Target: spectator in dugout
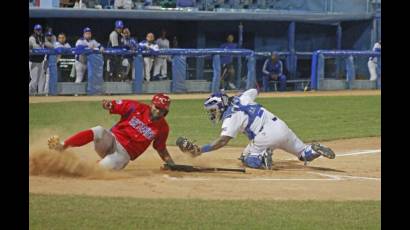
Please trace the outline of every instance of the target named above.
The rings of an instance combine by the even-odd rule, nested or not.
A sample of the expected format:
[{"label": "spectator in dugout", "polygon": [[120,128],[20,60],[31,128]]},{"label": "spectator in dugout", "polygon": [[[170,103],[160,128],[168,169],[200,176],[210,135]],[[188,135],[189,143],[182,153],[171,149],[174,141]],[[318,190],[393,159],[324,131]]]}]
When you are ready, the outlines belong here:
[{"label": "spectator in dugout", "polygon": [[[158,51],[159,49],[158,45],[155,43],[155,39],[154,34],[150,32],[146,36],[146,40],[143,41],[139,43],[139,45],[138,49],[143,50],[147,50]],[[149,82],[151,78],[151,71],[154,59],[154,56],[147,56],[145,57],[144,58],[144,76],[146,81]]]},{"label": "spectator in dugout", "polygon": [[[43,64],[43,69],[45,76],[45,83],[43,92],[47,95],[48,94],[49,82],[49,78],[50,78],[49,74],[49,70],[48,63],[49,55],[46,55]],[[51,28],[49,28],[45,35],[45,38],[44,47],[50,49],[54,49],[55,40],[55,35],[53,35],[51,31],[52,31]]]},{"label": "spectator in dugout", "polygon": [[[121,69],[121,60],[122,60],[121,56],[116,55],[112,55],[108,58],[107,63],[107,70],[109,74],[109,80],[120,79],[122,78]],[[115,48],[119,48],[122,46],[121,42],[122,40],[122,36],[124,25],[122,21],[118,19],[115,23],[115,27],[113,31],[110,33],[107,47]]]},{"label": "spectator in dugout", "polygon": [[[43,73],[43,62],[46,55],[30,55],[29,58],[30,84],[29,82],[29,94],[34,95],[38,93],[44,93],[45,77]],[[44,48],[44,39],[42,31],[42,26],[37,23],[34,27],[32,35],[29,38],[29,53],[34,49]]]},{"label": "spectator in dugout", "polygon": [[[129,29],[130,28],[124,28],[123,31],[122,35],[121,42],[124,48],[128,50],[135,51],[137,50],[138,46],[137,40],[131,37],[131,33]],[[133,67],[133,55],[125,55],[123,58],[122,62],[123,72],[123,76],[128,76],[130,69],[132,69],[132,75],[131,79],[135,79],[135,70]]]},{"label": "spectator in dugout", "polygon": [[[221,56],[221,63],[222,67],[221,74],[220,80],[221,78],[221,88],[224,89],[236,89],[235,85],[233,84],[235,72],[233,64],[233,57],[229,55],[223,55],[225,56]],[[238,47],[237,43],[234,43],[234,36],[230,33],[227,38],[227,42],[222,44],[219,48],[226,49],[235,49]]]},{"label": "spectator in dugout", "polygon": [[[167,61],[170,61],[170,56],[166,56],[160,55],[162,56],[156,56],[154,62],[154,71],[153,75],[155,78],[162,79],[166,79],[167,77]],[[169,41],[166,37],[167,33],[165,29],[161,29],[161,36],[156,40],[156,44],[158,45],[160,49],[169,49],[170,45]]]},{"label": "spectator in dugout", "polygon": [[[79,51],[86,49],[103,50],[103,48],[100,43],[99,44],[96,40],[92,39],[92,33],[90,28],[86,27],[83,31],[83,37],[77,40],[76,45],[76,49]],[[76,55],[75,67],[76,71],[76,78],[75,83],[81,83],[83,80],[84,75],[86,70],[87,70],[87,59],[86,55],[82,54],[77,54],[79,55]]]},{"label": "spectator in dugout", "polygon": [[[67,49],[71,48],[71,45],[67,42],[66,41],[66,35],[63,33],[59,33],[56,41],[54,47],[58,50],[62,51],[63,49]],[[62,79],[62,69],[60,63],[60,59],[63,58],[68,58],[71,56],[69,55],[57,55],[57,75],[58,81],[61,81]]]},{"label": "spectator in dugout", "polygon": [[264,93],[265,92],[269,91],[269,81],[273,80],[275,81],[279,81],[279,91],[286,91],[286,77],[283,72],[283,64],[281,60],[280,61],[278,53],[272,52],[271,57],[266,59],[263,66],[262,71],[262,79]]}]

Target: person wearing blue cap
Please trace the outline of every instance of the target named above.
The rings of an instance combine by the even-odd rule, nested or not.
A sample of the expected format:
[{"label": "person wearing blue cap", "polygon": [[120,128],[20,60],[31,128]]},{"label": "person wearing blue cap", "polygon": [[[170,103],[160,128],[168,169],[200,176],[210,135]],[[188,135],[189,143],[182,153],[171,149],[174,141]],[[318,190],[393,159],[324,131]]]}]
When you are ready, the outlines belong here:
[{"label": "person wearing blue cap", "polygon": [[272,80],[279,81],[279,91],[286,91],[286,77],[284,73],[283,72],[283,64],[281,60],[280,61],[279,56],[277,53],[273,52],[270,58],[266,59],[263,66],[262,71],[263,88],[265,92],[269,91],[269,81]]},{"label": "person wearing blue cap", "polygon": [[[52,49],[56,48],[54,47],[55,41],[55,35],[53,35],[52,30],[53,29],[49,27],[45,30],[47,31],[45,34],[44,48]],[[46,55],[43,64],[43,69],[45,76],[44,94],[48,95],[49,81],[50,76],[49,74],[48,59],[49,55]]]},{"label": "person wearing blue cap", "polygon": [[[45,55],[29,55],[29,69],[30,73],[29,94],[34,95],[38,93],[44,93],[45,80],[45,76],[43,73],[43,64]],[[44,39],[42,31],[42,27],[40,24],[36,24],[33,29],[33,34],[29,38],[29,52],[34,49],[44,48]]]},{"label": "person wearing blue cap", "polygon": [[[117,20],[116,22],[115,20],[115,27],[113,31],[111,32],[109,36],[108,47],[117,48],[121,47],[124,44],[121,44],[122,36],[123,38],[122,34],[124,26],[123,22],[121,20]],[[121,70],[120,72],[121,64],[121,60],[122,58],[116,55],[112,55],[107,61],[107,70],[109,74],[109,80],[113,80],[116,78],[121,78]]]},{"label": "person wearing blue cap", "polygon": [[[83,37],[77,40],[76,45],[77,50],[81,50],[88,49],[98,50],[102,51],[104,49],[103,48],[100,43],[99,44],[96,40],[92,39],[92,33],[90,28],[88,27],[87,27],[83,29]],[[79,55],[77,54],[75,58],[76,59],[75,64],[76,74],[76,78],[75,83],[81,83],[83,80],[85,72],[87,68],[87,59],[86,55],[83,54]]]}]

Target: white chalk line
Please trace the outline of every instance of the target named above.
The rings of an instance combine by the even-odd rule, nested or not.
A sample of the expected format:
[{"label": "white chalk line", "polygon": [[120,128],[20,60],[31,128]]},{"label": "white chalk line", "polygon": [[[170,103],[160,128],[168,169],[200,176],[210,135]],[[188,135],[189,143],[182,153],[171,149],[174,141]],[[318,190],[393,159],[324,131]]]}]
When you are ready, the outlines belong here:
[{"label": "white chalk line", "polygon": [[381,181],[381,178],[366,177],[352,176],[336,175],[317,173],[313,173],[311,174],[316,174],[328,178],[218,178],[196,177],[174,177],[167,175],[163,175],[164,178],[175,181],[250,181],[248,182],[257,181],[333,181],[356,180],[364,180]]},{"label": "white chalk line", "polygon": [[[336,154],[336,158],[340,157],[351,156],[364,155],[368,154],[372,154],[381,153],[381,149],[378,149],[374,150],[365,150],[358,152],[349,153],[341,154]],[[288,159],[284,159],[287,160],[294,160],[294,158],[286,158]]]},{"label": "white chalk line", "polygon": [[369,154],[381,153],[381,149],[376,149],[378,150],[366,150],[358,152],[351,153],[341,154],[336,155],[337,157],[350,156],[360,155]]},{"label": "white chalk line", "polygon": [[[214,180],[223,181],[331,181],[354,180],[364,180],[381,181],[381,178],[373,177],[366,177],[354,176],[340,175],[328,174],[313,172],[308,173],[319,175],[327,178],[218,178],[196,177],[174,177],[167,175],[162,175],[167,179],[171,180],[190,181],[210,181]],[[377,149],[375,150],[366,150],[358,152],[335,155],[338,157],[351,156],[370,154],[381,153],[381,149]]]}]

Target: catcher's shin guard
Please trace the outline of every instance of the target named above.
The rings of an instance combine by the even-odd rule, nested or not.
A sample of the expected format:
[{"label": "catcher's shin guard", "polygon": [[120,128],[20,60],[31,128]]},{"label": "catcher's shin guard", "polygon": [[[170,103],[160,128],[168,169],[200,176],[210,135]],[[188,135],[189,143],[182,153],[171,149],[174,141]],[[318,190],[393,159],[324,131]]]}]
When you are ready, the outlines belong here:
[{"label": "catcher's shin guard", "polygon": [[64,150],[64,146],[63,143],[60,142],[59,136],[55,135],[51,137],[48,140],[48,145],[49,149],[54,150],[60,151],[60,152]]}]

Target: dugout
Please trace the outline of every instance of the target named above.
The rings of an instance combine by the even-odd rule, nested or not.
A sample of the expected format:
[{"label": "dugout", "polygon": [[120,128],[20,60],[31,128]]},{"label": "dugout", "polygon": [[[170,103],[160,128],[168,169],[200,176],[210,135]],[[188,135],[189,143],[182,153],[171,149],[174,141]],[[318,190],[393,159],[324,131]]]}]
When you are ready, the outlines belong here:
[{"label": "dugout", "polygon": [[[216,48],[225,41],[226,36],[230,33],[235,34],[235,42],[240,42],[240,47],[260,52],[278,51],[287,53],[283,58],[288,74],[288,79],[309,79],[312,54],[317,49],[336,50],[342,49],[355,50],[367,50],[371,49],[375,41],[380,39],[380,12],[370,7],[368,1],[353,0],[347,1],[338,1],[334,0],[331,6],[329,1],[312,1],[300,10],[295,9],[262,11],[214,11],[210,12],[198,11],[183,12],[179,11],[139,10],[47,9],[38,9],[30,8],[30,14],[29,33],[31,33],[34,23],[38,23],[52,27],[55,33],[63,31],[68,35],[68,40],[72,46],[81,34],[82,28],[88,26],[92,28],[94,37],[105,46],[107,42],[109,33],[113,30],[114,20],[121,19],[139,41],[144,40],[146,32],[153,32],[157,35],[163,27],[168,31],[168,38],[170,42],[175,35],[178,40],[179,48]],[[209,80],[212,75],[212,67],[210,59],[198,57],[187,60],[188,79]],[[325,78],[343,78],[343,65],[338,65],[338,60],[330,58],[325,60],[327,66]],[[355,61],[356,73],[364,78],[368,75],[366,59]],[[245,66],[240,58],[235,58],[236,74],[238,80],[245,76]],[[256,63],[256,74],[258,80],[261,76],[261,64],[264,58],[257,58]]]}]

